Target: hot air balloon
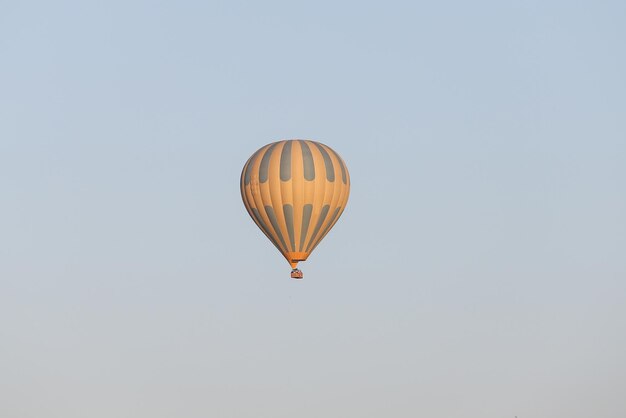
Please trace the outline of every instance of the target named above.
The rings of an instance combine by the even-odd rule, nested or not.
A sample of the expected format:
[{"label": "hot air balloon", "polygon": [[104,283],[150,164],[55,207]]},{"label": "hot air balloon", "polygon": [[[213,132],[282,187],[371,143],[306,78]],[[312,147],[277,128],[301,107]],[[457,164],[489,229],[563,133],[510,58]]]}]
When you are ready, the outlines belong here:
[{"label": "hot air balloon", "polygon": [[301,279],[303,275],[296,265],[301,261],[305,261],[338,220],[344,210],[349,197],[350,179],[346,165],[339,155],[328,146],[315,141],[294,139],[275,142],[264,146],[254,153],[244,165],[241,176],[240,185],[243,202],[248,212],[256,224],[292,266],[291,278]]}]

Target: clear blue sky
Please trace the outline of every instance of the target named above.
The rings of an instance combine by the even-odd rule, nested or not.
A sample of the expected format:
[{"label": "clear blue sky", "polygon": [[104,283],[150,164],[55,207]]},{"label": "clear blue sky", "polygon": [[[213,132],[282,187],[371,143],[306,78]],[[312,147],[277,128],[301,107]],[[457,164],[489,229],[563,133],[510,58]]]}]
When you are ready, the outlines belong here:
[{"label": "clear blue sky", "polygon": [[[10,418],[330,417],[527,418],[622,418],[626,409],[626,7],[625,1],[303,2],[0,1],[0,416]],[[352,196],[343,217],[303,267],[305,281],[290,280],[289,266],[248,217],[239,196],[239,173],[246,159],[263,144],[285,138],[309,138],[328,144],[344,157],[352,177]]]}]

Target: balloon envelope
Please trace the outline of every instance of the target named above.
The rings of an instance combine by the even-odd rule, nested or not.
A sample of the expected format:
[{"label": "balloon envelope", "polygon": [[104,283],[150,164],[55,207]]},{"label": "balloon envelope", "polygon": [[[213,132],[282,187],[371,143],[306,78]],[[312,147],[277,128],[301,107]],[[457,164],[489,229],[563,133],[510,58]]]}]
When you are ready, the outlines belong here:
[{"label": "balloon envelope", "polygon": [[346,165],[339,155],[326,145],[311,140],[283,140],[266,145],[253,154],[243,167],[240,186],[243,202],[248,212],[256,224],[283,255],[294,269],[300,260],[305,261],[310,254],[338,220],[344,210],[349,197],[350,179]]}]

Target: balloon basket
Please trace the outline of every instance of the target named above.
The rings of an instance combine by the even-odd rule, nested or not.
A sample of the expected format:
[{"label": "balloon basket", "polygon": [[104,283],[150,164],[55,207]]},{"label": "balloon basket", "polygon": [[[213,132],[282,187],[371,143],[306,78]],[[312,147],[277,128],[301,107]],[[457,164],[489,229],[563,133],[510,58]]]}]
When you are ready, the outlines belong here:
[{"label": "balloon basket", "polygon": [[291,272],[291,278],[294,279],[301,279],[303,278],[303,274],[301,270],[297,269],[293,269]]}]

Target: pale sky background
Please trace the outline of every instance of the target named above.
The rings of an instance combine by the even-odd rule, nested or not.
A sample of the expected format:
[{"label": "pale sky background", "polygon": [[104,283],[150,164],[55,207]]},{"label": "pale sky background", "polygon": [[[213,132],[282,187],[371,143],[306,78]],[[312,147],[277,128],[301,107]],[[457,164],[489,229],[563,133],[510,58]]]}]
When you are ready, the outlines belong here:
[{"label": "pale sky background", "polygon": [[[4,418],[213,418],[351,417],[504,418],[624,418],[626,404],[626,1],[300,2],[9,1],[0,1],[0,416]],[[252,222],[241,203],[238,181],[243,162],[263,144],[286,138],[309,138],[331,145],[346,161],[352,177],[352,195],[344,215],[302,268],[304,281],[289,280],[289,265]]]}]

